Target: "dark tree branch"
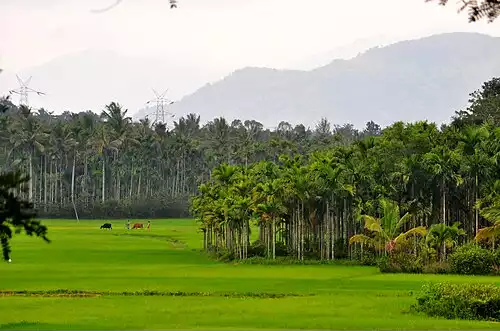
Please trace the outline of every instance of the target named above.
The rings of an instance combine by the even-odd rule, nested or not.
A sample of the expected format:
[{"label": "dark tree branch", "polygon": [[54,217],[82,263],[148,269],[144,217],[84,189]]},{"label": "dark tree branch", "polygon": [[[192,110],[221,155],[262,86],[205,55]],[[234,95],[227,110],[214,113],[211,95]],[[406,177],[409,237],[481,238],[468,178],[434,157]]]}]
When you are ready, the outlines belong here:
[{"label": "dark tree branch", "polygon": [[9,172],[4,174],[0,174],[0,240],[4,260],[9,260],[11,251],[9,242],[12,238],[12,227],[17,235],[24,229],[27,235],[31,236],[35,235],[42,238],[47,242],[51,242],[47,237],[47,228],[38,221],[33,219],[36,215],[32,202],[22,200],[12,191],[30,179],[22,176],[19,172]]}]

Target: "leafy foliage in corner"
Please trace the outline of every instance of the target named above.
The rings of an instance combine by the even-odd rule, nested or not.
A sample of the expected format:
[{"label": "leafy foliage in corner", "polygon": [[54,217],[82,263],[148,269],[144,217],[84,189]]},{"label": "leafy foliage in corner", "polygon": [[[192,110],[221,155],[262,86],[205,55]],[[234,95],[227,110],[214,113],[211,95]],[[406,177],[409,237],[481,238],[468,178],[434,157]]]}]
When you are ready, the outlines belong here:
[{"label": "leafy foliage in corner", "polygon": [[[462,5],[459,10],[460,11],[467,10],[469,15],[469,22],[476,22],[482,19],[486,19],[490,22],[493,22],[500,14],[500,0],[462,0]],[[446,5],[448,2],[448,0],[438,0],[441,5]],[[435,1],[437,0],[425,0],[428,2]]]},{"label": "leafy foliage in corner", "polygon": [[29,180],[17,172],[9,172],[4,174],[0,174],[0,240],[2,247],[2,251],[4,260],[8,260],[11,252],[9,241],[12,237],[12,226],[15,230],[15,233],[18,234],[24,229],[27,235],[31,236],[35,235],[42,238],[47,242],[51,241],[46,237],[47,232],[47,228],[38,221],[33,219],[36,215],[33,209],[33,204],[27,201],[22,200],[12,191]]},{"label": "leafy foliage in corner", "polygon": [[417,299],[417,304],[411,306],[413,310],[424,313],[429,316],[436,317],[443,317],[449,319],[484,320],[491,320],[500,321],[500,288],[492,284],[462,284],[438,283],[434,284],[425,285]]},{"label": "leafy foliage in corner", "polygon": [[495,256],[492,251],[482,248],[474,244],[470,244],[459,247],[453,254],[449,256],[448,260],[452,272],[457,274],[472,275],[487,275],[493,272],[495,261]]}]

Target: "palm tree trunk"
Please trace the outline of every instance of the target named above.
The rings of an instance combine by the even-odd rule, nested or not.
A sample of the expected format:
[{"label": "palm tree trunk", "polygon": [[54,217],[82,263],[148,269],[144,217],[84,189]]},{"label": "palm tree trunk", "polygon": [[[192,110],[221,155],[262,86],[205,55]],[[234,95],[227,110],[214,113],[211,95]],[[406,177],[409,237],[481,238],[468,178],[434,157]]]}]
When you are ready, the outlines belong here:
[{"label": "palm tree trunk", "polygon": [[47,192],[48,188],[47,181],[47,155],[44,155],[44,192],[44,210],[47,211]]},{"label": "palm tree trunk", "polygon": [[276,228],[275,217],[273,217],[272,222],[272,242],[273,248],[272,246],[273,251],[272,255],[274,260],[276,257]]},{"label": "palm tree trunk", "polygon": [[[444,180],[443,178],[443,190],[442,194],[443,214],[443,224],[446,225],[446,194]],[[444,240],[443,243],[443,247],[442,262],[443,262],[446,255],[446,244]]]},{"label": "palm tree trunk", "polygon": [[129,198],[132,198],[133,186],[134,170],[133,164],[131,167],[130,178],[129,196]]},{"label": "palm tree trunk", "polygon": [[137,196],[140,196],[141,192],[141,185],[142,169],[139,173],[138,183],[137,190]]},{"label": "palm tree trunk", "polygon": [[33,155],[32,151],[30,151],[29,156],[29,177],[30,175],[29,184],[29,202],[32,202],[33,196],[33,168],[32,161]]},{"label": "palm tree trunk", "polygon": [[[475,235],[478,233],[479,229],[479,211],[476,207],[475,209]],[[474,206],[478,199],[478,185],[479,187],[478,179],[478,175],[476,172],[475,179],[475,197]]]},{"label": "palm tree trunk", "polygon": [[105,158],[103,153],[102,166],[102,203],[105,203]]},{"label": "palm tree trunk", "polygon": [[72,173],[71,188],[71,199],[75,215],[77,222],[79,222],[79,219],[77,210],[75,202],[75,178],[76,158],[76,150],[73,157]]}]

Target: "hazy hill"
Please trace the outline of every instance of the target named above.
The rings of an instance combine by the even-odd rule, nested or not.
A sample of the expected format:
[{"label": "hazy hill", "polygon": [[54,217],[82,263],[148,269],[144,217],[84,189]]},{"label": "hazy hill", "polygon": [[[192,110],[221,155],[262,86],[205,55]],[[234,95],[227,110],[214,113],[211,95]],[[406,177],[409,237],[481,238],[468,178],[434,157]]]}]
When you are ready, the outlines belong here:
[{"label": "hazy hill", "polygon": [[468,94],[479,87],[482,82],[500,74],[500,39],[476,33],[447,33],[371,49],[350,60],[336,60],[325,66],[309,71],[281,70],[251,67],[238,70],[218,82],[205,85],[194,93],[181,99],[172,109],[179,116],[192,112],[200,114],[204,120],[220,116],[228,118],[257,119],[267,126],[276,126],[282,119],[294,124],[301,122],[307,125],[314,125],[322,116],[334,123],[340,124],[348,122],[360,127],[370,120],[386,125],[398,120],[413,121],[423,119],[439,122],[448,121],[454,112],[467,104]]},{"label": "hazy hill", "polygon": [[[24,78],[33,75],[30,87],[49,93],[43,97],[30,94],[30,100],[35,107],[42,105],[50,111],[60,113],[65,110],[76,111],[94,110],[99,113],[108,102],[117,101],[124,105],[132,115],[145,106],[146,101],[153,98],[152,88],[160,90],[170,87],[169,98],[177,99],[182,95],[186,95],[171,108],[177,117],[193,112],[201,115],[202,122],[221,116],[228,118],[255,119],[267,126],[276,126],[282,120],[295,124],[300,122],[312,126],[324,117],[337,124],[349,122],[361,127],[370,119],[384,125],[394,121],[427,119],[438,122],[447,121],[456,110],[466,105],[469,93],[478,88],[482,82],[500,74],[500,38],[471,33],[451,33],[398,43],[383,47],[371,49],[349,60],[335,60],[325,66],[307,71],[248,67],[238,70],[216,82],[206,83],[223,76],[217,70],[206,65],[202,68],[178,58],[157,58],[129,57],[109,51],[88,50],[62,56],[42,65],[34,67],[20,73]],[[6,69],[0,77],[0,96],[18,85],[14,74]],[[145,112],[140,111],[133,117],[142,118]],[[13,101],[17,103],[18,99],[15,95]]]}]

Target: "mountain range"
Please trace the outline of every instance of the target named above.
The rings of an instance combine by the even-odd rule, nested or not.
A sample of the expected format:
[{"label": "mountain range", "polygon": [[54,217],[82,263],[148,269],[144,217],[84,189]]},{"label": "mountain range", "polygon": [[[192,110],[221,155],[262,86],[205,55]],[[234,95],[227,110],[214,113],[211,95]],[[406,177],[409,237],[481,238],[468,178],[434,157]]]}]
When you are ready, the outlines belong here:
[{"label": "mountain range", "polygon": [[312,127],[323,117],[336,124],[350,123],[362,128],[370,119],[384,126],[400,120],[405,121],[427,120],[440,123],[449,121],[454,112],[466,106],[471,92],[479,88],[483,82],[500,75],[500,38],[474,33],[447,33],[414,40],[399,42],[388,46],[373,48],[349,60],[335,60],[327,65],[308,71],[288,70],[248,67],[234,72],[218,82],[204,86],[194,93],[183,98],[172,109],[177,114],[198,113],[204,118],[223,116],[230,120],[235,118],[260,120],[263,124],[274,126],[284,120],[294,124],[302,123]]},{"label": "mountain range", "polygon": [[[335,124],[350,123],[360,128],[372,120],[384,126],[400,120],[413,121],[425,119],[439,123],[447,122],[455,111],[466,107],[470,92],[479,88],[483,82],[500,75],[500,38],[482,34],[457,32],[437,35],[394,43],[383,47],[374,47],[349,59],[334,59],[328,64],[309,70],[295,70],[252,67],[241,68],[224,77],[209,68],[198,68],[191,65],[180,66],[174,59],[159,58],[151,59],[126,57],[111,51],[82,51],[60,57],[49,62],[22,72],[23,78],[33,74],[31,87],[48,93],[43,100],[49,107],[49,111],[84,111],[89,109],[98,112],[110,101],[119,101],[137,119],[151,113],[153,109],[143,109],[147,100],[154,98],[150,87],[168,86],[175,81],[176,89],[187,92],[169,108],[178,118],[189,113],[199,113],[203,123],[221,115],[230,121],[237,118],[258,120],[267,127],[276,127],[281,121],[313,127],[323,117]],[[0,95],[16,85],[15,75],[7,70],[0,77]],[[30,98],[36,105],[38,96],[34,95]],[[214,82],[214,77],[222,78]]]}]

